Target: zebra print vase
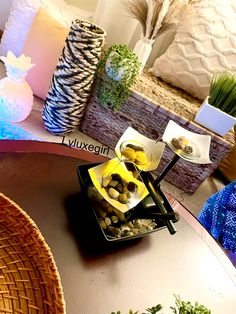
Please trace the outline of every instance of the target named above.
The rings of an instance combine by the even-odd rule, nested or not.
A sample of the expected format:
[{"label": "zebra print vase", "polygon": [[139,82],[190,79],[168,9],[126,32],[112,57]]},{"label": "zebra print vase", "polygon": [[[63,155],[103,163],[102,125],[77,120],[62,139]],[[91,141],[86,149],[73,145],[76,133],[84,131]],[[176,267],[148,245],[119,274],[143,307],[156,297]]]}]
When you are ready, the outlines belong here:
[{"label": "zebra print vase", "polygon": [[61,55],[54,73],[49,91],[43,107],[42,114],[46,129],[53,134],[58,135],[64,135],[69,133],[79,126],[82,118],[91,89],[94,78],[94,76],[105,39],[106,32],[97,26],[87,21],[77,20],[73,21]]}]

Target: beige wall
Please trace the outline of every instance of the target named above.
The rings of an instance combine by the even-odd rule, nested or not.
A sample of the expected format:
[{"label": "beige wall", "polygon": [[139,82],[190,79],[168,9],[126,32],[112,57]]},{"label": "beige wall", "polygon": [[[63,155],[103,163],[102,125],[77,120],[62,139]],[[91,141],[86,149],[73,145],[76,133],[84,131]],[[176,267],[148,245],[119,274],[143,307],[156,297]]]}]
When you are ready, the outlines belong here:
[{"label": "beige wall", "polygon": [[82,9],[90,11],[95,11],[96,6],[97,2],[97,0],[66,0],[66,2],[70,3],[70,4],[78,6]]},{"label": "beige wall", "polygon": [[107,33],[106,41],[109,45],[117,43],[118,44],[127,44],[129,45],[134,33],[137,26],[137,21],[129,17],[127,13],[121,0],[98,0],[96,13],[95,14],[95,23],[99,25],[105,29]]}]

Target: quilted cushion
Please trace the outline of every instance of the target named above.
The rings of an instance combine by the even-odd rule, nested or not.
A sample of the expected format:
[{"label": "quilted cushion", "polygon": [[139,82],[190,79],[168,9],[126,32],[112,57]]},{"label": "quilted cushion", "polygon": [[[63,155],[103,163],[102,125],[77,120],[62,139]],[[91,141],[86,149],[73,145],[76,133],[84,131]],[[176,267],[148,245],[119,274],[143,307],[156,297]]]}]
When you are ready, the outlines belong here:
[{"label": "quilted cushion", "polygon": [[0,55],[6,56],[6,55],[9,50],[13,52],[16,56],[20,55],[24,46],[26,38],[32,23],[38,11],[39,7],[46,8],[54,18],[58,20],[63,26],[70,27],[71,21],[78,18],[81,19],[91,20],[93,17],[93,12],[84,11],[77,7],[70,5],[63,0],[13,0],[13,2],[8,20],[7,21],[0,45]]},{"label": "quilted cushion", "polygon": [[236,10],[236,0],[230,0],[224,1],[220,0],[206,0],[195,4],[194,14],[185,21],[176,35],[174,40],[167,50],[165,54],[158,58],[150,70],[153,74],[161,78],[165,81],[183,89],[194,96],[200,99],[204,99],[208,95],[210,83],[213,73],[217,72],[221,72],[225,70],[236,72],[236,26],[235,22]]}]

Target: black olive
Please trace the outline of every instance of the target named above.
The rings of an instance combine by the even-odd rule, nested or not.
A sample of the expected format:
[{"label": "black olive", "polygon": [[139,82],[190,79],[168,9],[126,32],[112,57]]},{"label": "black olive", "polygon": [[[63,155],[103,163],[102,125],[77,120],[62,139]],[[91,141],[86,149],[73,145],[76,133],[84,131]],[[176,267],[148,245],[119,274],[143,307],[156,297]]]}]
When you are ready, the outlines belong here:
[{"label": "black olive", "polygon": [[132,192],[132,193],[137,191],[138,187],[136,183],[135,185],[135,183],[130,181],[127,185],[127,187],[128,191]]},{"label": "black olive", "polygon": [[124,187],[120,182],[115,188],[119,193],[123,193],[124,189]]},{"label": "black olive", "polygon": [[126,147],[129,147],[136,151],[144,151],[143,147],[132,144],[127,144]]},{"label": "black olive", "polygon": [[120,174],[116,173],[112,174],[111,173],[112,180],[113,180],[117,181],[122,184],[122,176],[121,178]]}]

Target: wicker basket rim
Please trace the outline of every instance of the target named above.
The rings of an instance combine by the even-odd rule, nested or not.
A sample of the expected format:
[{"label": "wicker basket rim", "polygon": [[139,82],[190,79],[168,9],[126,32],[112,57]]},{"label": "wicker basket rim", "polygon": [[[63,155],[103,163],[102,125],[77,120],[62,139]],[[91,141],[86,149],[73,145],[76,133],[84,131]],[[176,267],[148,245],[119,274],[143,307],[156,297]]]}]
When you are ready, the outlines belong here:
[{"label": "wicker basket rim", "polygon": [[[1,210],[0,211],[1,215],[0,218],[3,217],[4,207],[10,207],[12,214],[16,216],[17,222],[22,221],[26,225],[30,225],[31,229],[32,238],[35,238],[40,248],[41,253],[43,249],[44,258],[45,256],[47,261],[48,260],[50,275],[53,279],[53,283],[55,284],[54,289],[57,293],[57,298],[58,296],[57,302],[60,307],[60,313],[66,313],[66,306],[64,298],[63,287],[62,289],[61,279],[52,253],[41,232],[36,224],[33,220],[21,207],[8,197],[1,193],[0,194],[0,206]],[[21,229],[18,231],[21,232]],[[1,221],[5,219],[1,219]]]}]

